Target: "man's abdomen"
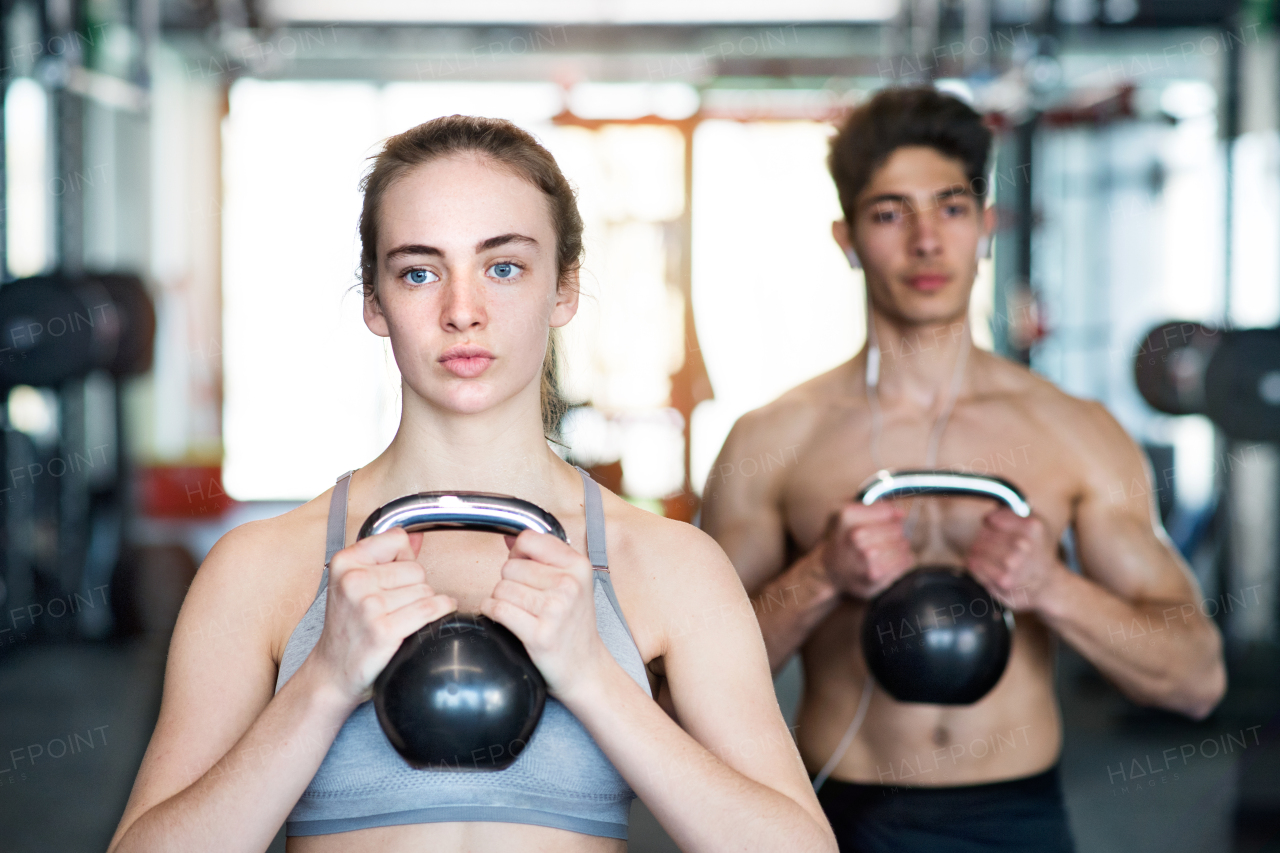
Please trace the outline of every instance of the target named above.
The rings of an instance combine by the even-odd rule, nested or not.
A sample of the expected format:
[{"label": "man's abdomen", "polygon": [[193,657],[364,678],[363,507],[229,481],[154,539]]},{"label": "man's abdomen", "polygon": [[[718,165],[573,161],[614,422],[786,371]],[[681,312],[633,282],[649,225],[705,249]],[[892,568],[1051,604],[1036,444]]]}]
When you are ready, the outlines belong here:
[{"label": "man's abdomen", "polygon": [[[1019,616],[1009,665],[997,686],[979,702],[965,707],[900,703],[876,687],[858,734],[831,776],[845,781],[898,786],[928,786],[973,784],[1025,777],[1044,771],[1056,762],[1061,746],[1061,724],[1053,689],[1053,648],[1047,629],[1032,616]],[[839,607],[810,638],[802,650],[805,684],[796,733],[800,751],[811,774],[816,774],[833,753],[855,715],[868,676],[858,641],[863,605],[850,602]]]}]

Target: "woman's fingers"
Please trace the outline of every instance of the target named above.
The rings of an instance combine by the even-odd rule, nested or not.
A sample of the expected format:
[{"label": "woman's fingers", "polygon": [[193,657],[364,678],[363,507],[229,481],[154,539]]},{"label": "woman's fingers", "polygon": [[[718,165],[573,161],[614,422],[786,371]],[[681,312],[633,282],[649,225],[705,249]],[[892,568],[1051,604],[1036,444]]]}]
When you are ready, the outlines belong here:
[{"label": "woman's fingers", "polygon": [[370,618],[374,620],[413,603],[437,597],[433,589],[425,583],[421,583],[390,589],[382,589],[361,599],[360,604]]},{"label": "woman's fingers", "polygon": [[411,600],[384,614],[381,618],[384,629],[392,636],[403,639],[422,627],[456,610],[458,602],[451,597],[441,594],[431,594]]},{"label": "woman's fingers", "polygon": [[532,645],[539,623],[538,617],[508,600],[501,600],[489,597],[482,602],[480,607],[481,613],[508,628],[528,647]]},{"label": "woman's fingers", "polygon": [[408,534],[401,528],[395,528],[389,531],[362,539],[336,553],[330,563],[331,574],[339,574],[353,567],[385,564],[395,562],[415,562],[421,545],[423,533]]},{"label": "woman's fingers", "polygon": [[501,577],[537,589],[546,590],[554,587],[566,573],[564,569],[550,566],[528,559],[513,559],[508,560],[503,566],[501,572]]},{"label": "woman's fingers", "polygon": [[331,574],[330,584],[337,592],[350,601],[359,601],[369,596],[389,590],[425,585],[425,571],[416,562],[398,562],[380,565],[368,566],[353,566],[338,574]]},{"label": "woman's fingers", "polygon": [[534,615],[542,613],[546,601],[547,595],[539,589],[504,577],[495,587],[490,596],[496,600],[507,601]]},{"label": "woman's fingers", "polygon": [[510,559],[516,560],[523,559],[531,560],[551,566],[565,568],[573,568],[586,559],[566,543],[551,534],[542,534],[527,530],[518,535],[511,546]]}]

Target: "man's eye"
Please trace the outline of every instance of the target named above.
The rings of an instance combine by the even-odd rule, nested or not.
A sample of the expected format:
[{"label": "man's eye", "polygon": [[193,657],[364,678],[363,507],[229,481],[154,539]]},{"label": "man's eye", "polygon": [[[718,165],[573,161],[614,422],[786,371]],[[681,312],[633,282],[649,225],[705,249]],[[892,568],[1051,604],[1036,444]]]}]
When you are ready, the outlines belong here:
[{"label": "man's eye", "polygon": [[489,269],[489,273],[495,278],[500,279],[508,279],[513,278],[519,273],[520,268],[513,263],[505,262],[492,265]]},{"label": "man's eye", "polygon": [[428,283],[433,280],[432,272],[424,269],[416,269],[408,272],[405,276],[409,282],[415,284],[423,284]]}]

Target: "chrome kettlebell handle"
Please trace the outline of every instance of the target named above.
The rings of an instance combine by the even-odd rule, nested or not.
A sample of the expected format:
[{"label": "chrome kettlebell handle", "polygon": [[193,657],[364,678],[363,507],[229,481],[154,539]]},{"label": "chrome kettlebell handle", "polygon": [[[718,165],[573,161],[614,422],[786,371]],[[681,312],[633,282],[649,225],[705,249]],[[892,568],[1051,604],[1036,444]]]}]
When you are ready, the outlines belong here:
[{"label": "chrome kettlebell handle", "polygon": [[359,530],[357,541],[399,526],[410,532],[440,529],[463,529],[517,535],[525,530],[553,534],[568,544],[569,540],[560,522],[550,513],[530,502],[511,496],[480,492],[457,491],[453,492],[427,492],[408,495],[388,502],[371,513]]},{"label": "chrome kettlebell handle", "polygon": [[999,478],[957,473],[945,471],[909,470],[893,472],[881,469],[864,485],[856,499],[863,504],[869,505],[880,500],[924,496],[986,497],[999,501],[1021,517],[1028,517],[1031,513],[1031,507],[1021,492],[1013,484]]}]

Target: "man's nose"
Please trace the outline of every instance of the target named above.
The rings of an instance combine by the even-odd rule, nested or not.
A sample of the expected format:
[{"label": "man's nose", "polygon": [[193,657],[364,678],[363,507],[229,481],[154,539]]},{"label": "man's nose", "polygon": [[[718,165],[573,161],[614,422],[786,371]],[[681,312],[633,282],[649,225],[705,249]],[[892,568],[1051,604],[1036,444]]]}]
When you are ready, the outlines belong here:
[{"label": "man's nose", "polygon": [[919,210],[911,214],[908,218],[911,228],[911,243],[910,248],[913,254],[920,256],[926,256],[936,254],[941,248],[938,226],[929,210]]}]

